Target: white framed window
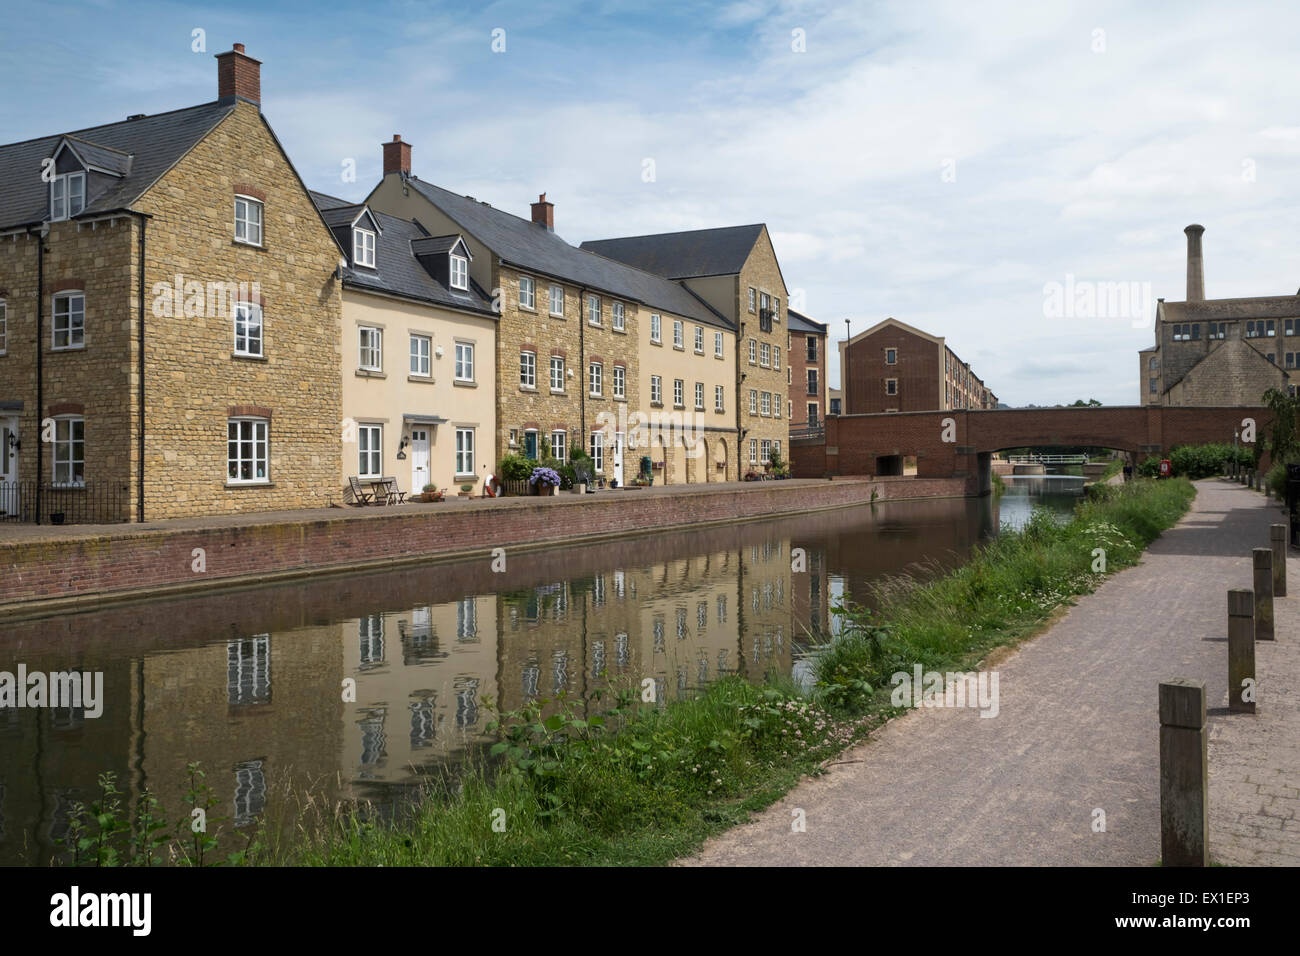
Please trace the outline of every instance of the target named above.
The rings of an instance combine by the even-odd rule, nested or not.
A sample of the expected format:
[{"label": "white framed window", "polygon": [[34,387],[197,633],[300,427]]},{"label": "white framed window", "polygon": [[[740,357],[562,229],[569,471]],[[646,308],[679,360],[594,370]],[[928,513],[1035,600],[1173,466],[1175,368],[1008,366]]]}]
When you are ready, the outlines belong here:
[{"label": "white framed window", "polygon": [[254,356],[263,356],[263,318],[261,306],[253,303],[241,302],[235,305],[233,322],[234,340],[234,352],[239,355]]},{"label": "white framed window", "polygon": [[725,387],[718,384],[715,388],[715,411],[720,412],[725,411]]},{"label": "white framed window", "polygon": [[674,380],[674,407],[684,407],[684,380],[679,378]]},{"label": "white framed window", "polygon": [[684,323],[680,320],[674,320],[673,325],[673,344],[675,348],[684,348]]},{"label": "white framed window", "polygon": [[520,387],[532,389],[536,387],[536,356],[534,351],[520,351]]},{"label": "white framed window", "polygon": [[365,479],[382,477],[382,425],[367,424],[358,426],[358,451],[359,455],[358,472],[359,477]]},{"label": "white framed window", "polygon": [[[78,487],[84,485],[84,417],[69,417],[55,418],[54,440],[52,444],[52,480],[54,485],[62,487]],[[9,449],[3,449],[7,455]]]},{"label": "white framed window", "polygon": [[754,287],[749,287],[748,292],[748,310],[751,314],[755,312],[756,302],[756,291]]},{"label": "white framed window", "polygon": [[780,323],[780,302],[779,298],[773,297],[771,301],[772,309],[772,318],[774,323]]},{"label": "white framed window", "polygon": [[382,329],[375,327],[359,327],[359,367],[364,370],[371,371],[382,371]]},{"label": "white framed window", "polygon": [[465,257],[456,255],[449,255],[449,284],[451,288],[461,290],[468,290],[468,261]]},{"label": "white framed window", "polygon": [[552,457],[561,462],[567,461],[567,433],[562,430],[556,430],[551,433],[551,453]]},{"label": "white framed window", "polygon": [[626,371],[624,366],[618,365],[613,366],[613,397],[617,399],[625,398],[625,391]]},{"label": "white framed window", "polygon": [[760,461],[765,464],[769,462],[772,448],[772,443],[770,439],[762,439],[760,446]]},{"label": "white framed window", "polygon": [[262,202],[252,197],[237,195],[234,201],[234,237],[236,242],[259,246],[263,243],[263,218],[264,210]]},{"label": "white framed window", "polygon": [[531,310],[535,308],[535,286],[534,281],[531,277],[525,276],[520,276],[518,280],[518,297],[520,307]]},{"label": "white framed window", "polygon": [[593,460],[594,469],[594,473],[598,475],[603,474],[604,468],[603,454],[604,450],[603,432],[599,431],[593,431],[590,437],[589,452]]},{"label": "white framed window", "polygon": [[661,342],[661,316],[657,313],[652,313],[650,317],[650,338],[651,342],[656,344]]},{"label": "white framed window", "polygon": [[758,457],[758,439],[750,439],[749,444],[749,460],[751,464],[757,463]]},{"label": "white framed window", "polygon": [[552,391],[559,392],[564,390],[565,382],[565,357],[552,355],[550,359],[550,388]]},{"label": "white framed window", "polygon": [[427,336],[415,334],[410,334],[410,376],[427,377],[431,375],[431,339]]},{"label": "white framed window", "polygon": [[612,319],[612,328],[616,331],[625,331],[625,305],[621,302],[614,302],[611,307]]},{"label": "white framed window", "polygon": [[82,170],[58,175],[50,183],[50,221],[64,220],[77,215],[83,211],[85,206],[85,193],[86,175]]},{"label": "white framed window", "polygon": [[894,365],[897,361],[897,349],[893,348],[887,348],[885,351],[885,360],[887,365]]},{"label": "white framed window", "polygon": [[269,438],[269,421],[261,418],[233,418],[228,420],[228,465],[227,482],[233,484],[262,483],[268,482]]},{"label": "white framed window", "polygon": [[753,365],[757,364],[757,343],[755,339],[751,338],[748,342],[748,358],[749,364]]},{"label": "white framed window", "polygon": [[603,364],[595,361],[589,364],[589,388],[591,397],[599,397],[602,395],[603,383]]},{"label": "white framed window", "polygon": [[886,394],[891,396],[897,394],[897,380],[892,378],[885,380]]},{"label": "white framed window", "polygon": [[760,366],[766,368],[771,366],[771,347],[769,343],[763,342],[760,348]]},{"label": "white framed window", "polygon": [[758,413],[758,395],[757,390],[750,389],[749,394],[749,415],[755,415]]},{"label": "white framed window", "polygon": [[715,358],[723,358],[724,354],[724,337],[722,332],[714,332],[714,352]]},{"label": "white framed window", "polygon": [[564,290],[562,286],[555,284],[551,284],[549,288],[549,313],[554,316],[563,316],[564,312]]},{"label": "white framed window", "polygon": [[655,375],[651,377],[650,401],[654,405],[662,405],[662,380],[661,376]]},{"label": "white framed window", "polygon": [[705,400],[704,383],[698,382],[694,385],[695,409],[698,411],[703,411],[705,407]]},{"label": "white framed window", "polygon": [[52,345],[53,349],[76,349],[84,347],[85,304],[84,292],[74,291],[57,293],[53,298]]},{"label": "white framed window", "polygon": [[456,477],[470,477],[475,475],[474,453],[475,441],[475,428],[456,428]]},{"label": "white framed window", "polygon": [[781,350],[779,346],[773,346],[772,361],[772,366],[774,370],[780,370],[781,366]]},{"label": "white framed window", "polygon": [[771,392],[763,391],[760,397],[760,407],[762,416],[770,416],[771,412]]},{"label": "white framed window", "polygon": [[586,299],[587,305],[587,317],[589,324],[596,326],[600,326],[602,321],[602,315],[601,300],[599,296],[589,294]]},{"label": "white framed window", "polygon": [[696,326],[694,332],[694,351],[698,354],[704,354],[704,331],[702,327]]},{"label": "white framed window", "polygon": [[456,381],[469,382],[474,381],[475,365],[474,344],[469,342],[455,342],[455,368],[454,372]]},{"label": "white framed window", "polygon": [[354,265],[375,268],[375,255],[376,235],[373,231],[358,228],[354,228],[353,233],[354,247],[353,258]]},{"label": "white framed window", "polygon": [[7,305],[4,299],[0,299],[0,355],[6,354],[7,350]]},{"label": "white framed window", "polygon": [[773,392],[773,416],[779,420],[782,416],[782,400],[779,394]]}]

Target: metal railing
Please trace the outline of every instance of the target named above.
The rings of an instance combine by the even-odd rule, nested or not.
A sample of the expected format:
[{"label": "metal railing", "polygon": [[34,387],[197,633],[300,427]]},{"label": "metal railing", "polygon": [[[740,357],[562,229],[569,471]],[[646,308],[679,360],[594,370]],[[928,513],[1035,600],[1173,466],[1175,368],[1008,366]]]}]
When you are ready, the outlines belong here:
[{"label": "metal railing", "polygon": [[797,427],[791,427],[789,431],[789,438],[791,441],[803,439],[820,439],[824,438],[825,432],[824,425],[821,423]]},{"label": "metal railing", "polygon": [[1081,454],[1077,455],[1032,455],[1011,456],[1007,459],[1013,464],[1051,464],[1060,465],[1083,464],[1089,460],[1087,456]]},{"label": "metal railing", "polygon": [[[60,485],[43,481],[40,486],[40,524],[85,524],[129,522],[129,488],[120,482],[100,480],[73,485]],[[37,481],[31,481],[0,482],[0,521],[37,523]]]}]

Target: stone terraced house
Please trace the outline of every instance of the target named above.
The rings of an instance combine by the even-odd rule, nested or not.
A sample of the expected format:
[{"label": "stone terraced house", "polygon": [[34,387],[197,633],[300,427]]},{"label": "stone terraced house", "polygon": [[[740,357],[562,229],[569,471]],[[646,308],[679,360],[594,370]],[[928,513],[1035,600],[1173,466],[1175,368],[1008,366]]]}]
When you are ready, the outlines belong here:
[{"label": "stone terraced house", "polygon": [[340,244],[349,252],[342,272],[343,446],[340,491],[355,477],[362,484],[388,475],[397,478],[397,488],[417,495],[427,483],[451,493],[467,484],[480,491],[482,479],[495,470],[492,454],[496,400],[496,318],[488,294],[470,278],[471,252],[461,234],[432,235],[417,222],[401,219],[313,191],[313,197]]},{"label": "stone terraced house", "polygon": [[746,225],[583,242],[581,248],[677,282],[719,314],[734,329],[736,354],[734,387],[737,433],[741,450],[738,475],[763,470],[772,451],[786,455],[789,433],[786,403],[787,373],[783,367],[782,350],[788,348],[787,335],[782,329],[783,304],[789,297],[768,231],[764,224]]},{"label": "stone terraced house", "polygon": [[625,484],[637,475],[642,457],[650,457],[657,484],[736,480],[738,427],[735,391],[735,321],[725,313],[730,300],[696,291],[686,283],[571,245],[554,232],[554,205],[541,196],[526,219],[424,181],[411,174],[411,146],[397,136],[384,146],[384,178],[365,200],[369,208],[421,223],[432,234],[461,236],[469,253],[469,280],[491,293],[498,311],[495,461],[509,453],[566,460],[578,442],[593,456],[598,474]]},{"label": "stone terraced house", "polygon": [[260,64],[239,46],[218,55],[218,99],[209,103],[0,147],[0,518],[83,521],[148,520],[325,505],[337,493],[340,465],[341,396],[339,247],[260,109]]}]

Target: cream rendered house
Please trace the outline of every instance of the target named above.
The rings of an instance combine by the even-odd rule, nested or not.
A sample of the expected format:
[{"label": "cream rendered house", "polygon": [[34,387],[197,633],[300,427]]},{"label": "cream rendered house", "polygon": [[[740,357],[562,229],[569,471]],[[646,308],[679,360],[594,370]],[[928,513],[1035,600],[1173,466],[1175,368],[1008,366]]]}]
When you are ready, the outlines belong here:
[{"label": "cream rendered house", "polygon": [[340,268],[342,281],[343,445],[340,487],[345,492],[354,476],[369,490],[369,480],[395,476],[398,489],[416,495],[429,483],[453,495],[466,483],[479,493],[484,478],[492,472],[495,416],[497,320],[488,297],[469,277],[471,252],[461,235],[434,236],[420,225],[318,193],[312,194],[326,221],[349,254]]}]

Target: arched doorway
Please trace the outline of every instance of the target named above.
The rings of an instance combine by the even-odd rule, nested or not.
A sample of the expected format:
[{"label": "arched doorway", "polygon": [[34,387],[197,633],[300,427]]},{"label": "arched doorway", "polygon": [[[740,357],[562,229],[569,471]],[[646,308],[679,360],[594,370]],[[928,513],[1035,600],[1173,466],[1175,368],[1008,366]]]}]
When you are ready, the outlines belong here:
[{"label": "arched doorway", "polygon": [[725,438],[721,438],[717,440],[715,457],[713,463],[717,481],[724,481],[728,480],[727,468],[728,464],[728,452],[727,443]]},{"label": "arched doorway", "polygon": [[652,462],[652,474],[657,484],[668,484],[668,477],[664,444],[661,436],[657,434],[652,439],[650,450],[650,455]]}]

